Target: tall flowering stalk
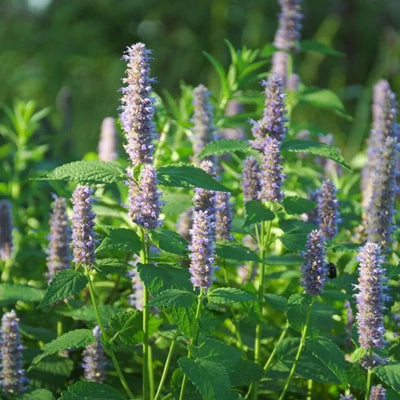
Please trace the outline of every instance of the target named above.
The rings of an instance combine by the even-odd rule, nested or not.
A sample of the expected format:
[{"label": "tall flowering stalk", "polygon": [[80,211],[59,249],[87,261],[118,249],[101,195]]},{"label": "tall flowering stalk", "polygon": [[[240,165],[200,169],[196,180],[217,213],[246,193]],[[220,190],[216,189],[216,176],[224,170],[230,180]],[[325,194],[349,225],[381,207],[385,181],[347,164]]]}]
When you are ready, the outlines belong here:
[{"label": "tall flowering stalk", "polygon": [[125,149],[133,165],[135,166],[152,161],[154,149],[152,142],[154,135],[154,125],[152,121],[155,110],[154,105],[155,99],[151,96],[152,84],[155,80],[150,77],[150,52],[143,43],[138,43],[127,48],[126,52],[123,58],[127,63],[128,66],[126,71],[127,77],[122,80],[126,86],[121,89],[123,96],[121,100],[122,104],[120,118],[127,142]]},{"label": "tall flowering stalk", "polygon": [[338,201],[336,195],[336,189],[334,185],[329,179],[323,181],[322,185],[318,193],[318,220],[319,228],[326,239],[333,239],[338,232],[338,224],[340,221],[338,205]]},{"label": "tall flowering stalk", "polygon": [[71,232],[68,219],[66,212],[67,208],[67,204],[65,199],[61,197],[56,197],[53,204],[49,223],[50,227],[49,243],[47,251],[47,266],[48,270],[47,277],[49,282],[60,270],[71,268],[71,257],[70,240]]},{"label": "tall flowering stalk", "polygon": [[11,258],[12,250],[13,246],[12,237],[12,232],[13,226],[11,214],[11,205],[9,201],[5,200],[1,200],[0,203],[0,260],[7,260]]},{"label": "tall flowering stalk", "polygon": [[232,194],[225,192],[216,192],[216,228],[216,241],[232,241],[233,237],[231,234],[231,227],[233,218],[232,211],[232,207],[229,201]]},{"label": "tall flowering stalk", "polygon": [[96,326],[93,330],[93,335],[96,339],[93,343],[89,344],[83,351],[83,359],[82,366],[84,370],[84,377],[86,381],[101,383],[105,380],[105,371],[104,348],[100,341],[101,335],[101,330],[99,326]]},{"label": "tall flowering stalk", "polygon": [[98,156],[101,161],[109,162],[116,160],[117,156],[117,131],[115,123],[114,118],[108,117],[103,120],[101,127],[100,139],[98,146]]},{"label": "tall flowering stalk", "polygon": [[85,185],[78,185],[75,190],[72,197],[73,208],[72,225],[72,236],[73,254],[74,264],[81,264],[89,267],[94,264],[96,259],[95,254],[95,245],[96,243],[94,231],[94,224],[95,215],[92,210],[92,199],[93,189]]},{"label": "tall flowering stalk", "polygon": [[245,202],[258,199],[259,193],[261,189],[260,180],[260,171],[259,167],[258,162],[254,157],[247,157],[243,163],[243,171],[242,188]]},{"label": "tall flowering stalk", "polygon": [[284,51],[276,51],[273,55],[271,63],[272,63],[272,66],[271,70],[272,74],[279,78],[284,89],[285,88],[287,87],[288,74],[289,60],[289,54]]},{"label": "tall flowering stalk", "polygon": [[10,311],[10,312],[3,314],[1,322],[0,339],[0,358],[1,364],[0,381],[0,385],[2,393],[6,398],[13,398],[25,391],[28,381],[25,375],[25,371],[22,367],[23,362],[22,353],[24,348],[21,343],[19,328],[19,321],[14,310]]}]

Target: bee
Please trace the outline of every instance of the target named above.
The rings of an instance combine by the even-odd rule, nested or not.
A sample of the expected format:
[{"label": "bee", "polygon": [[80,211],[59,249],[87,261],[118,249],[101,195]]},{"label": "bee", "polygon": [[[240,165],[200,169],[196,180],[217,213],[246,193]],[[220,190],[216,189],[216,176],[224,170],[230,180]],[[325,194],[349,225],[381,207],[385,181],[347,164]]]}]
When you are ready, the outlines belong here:
[{"label": "bee", "polygon": [[327,264],[328,269],[328,273],[327,276],[329,279],[333,279],[337,277],[337,268],[335,264],[330,262],[330,263]]}]

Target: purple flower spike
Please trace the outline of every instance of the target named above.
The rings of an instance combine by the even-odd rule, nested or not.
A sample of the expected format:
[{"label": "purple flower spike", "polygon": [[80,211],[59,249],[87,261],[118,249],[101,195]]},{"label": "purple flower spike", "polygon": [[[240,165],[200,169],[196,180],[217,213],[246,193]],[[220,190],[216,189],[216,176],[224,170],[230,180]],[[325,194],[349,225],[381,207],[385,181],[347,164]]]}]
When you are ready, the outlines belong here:
[{"label": "purple flower spike", "polygon": [[100,341],[101,335],[101,331],[99,326],[96,326],[93,330],[93,335],[96,339],[94,343],[89,344],[83,351],[83,359],[82,366],[84,370],[84,377],[86,381],[101,383],[105,380],[105,375],[104,347]]},{"label": "purple flower spike", "polygon": [[303,16],[300,11],[300,6],[301,0],[281,0],[279,1],[282,11],[279,15],[279,26],[275,36],[274,45],[280,50],[285,50],[295,52],[299,50],[300,31],[302,27],[301,23]]},{"label": "purple flower spike", "polygon": [[280,142],[275,138],[270,136],[264,137],[264,152],[262,157],[260,177],[261,189],[259,193],[259,200],[264,201],[280,201],[283,197],[283,193],[281,189],[284,176],[282,173],[282,169],[280,151]]},{"label": "purple flower spike", "polygon": [[12,250],[13,246],[12,239],[12,232],[13,226],[11,214],[11,206],[10,202],[6,200],[2,200],[0,203],[0,260],[6,260],[11,258]]},{"label": "purple flower spike", "polygon": [[101,161],[110,162],[116,160],[117,156],[117,131],[115,123],[114,118],[108,117],[103,120],[102,124],[101,129],[100,139],[98,147],[98,156]]},{"label": "purple flower spike", "polygon": [[210,288],[214,278],[214,271],[216,268],[214,265],[214,252],[215,254],[214,244],[212,238],[212,233],[215,229],[207,211],[200,210],[193,213],[193,226],[191,230],[191,243],[189,247],[190,255],[190,265],[191,281],[194,286],[199,287],[206,290]]},{"label": "purple flower spike", "polygon": [[384,334],[385,330],[383,325],[384,319],[383,313],[385,309],[384,303],[387,298],[385,293],[386,289],[386,284],[385,271],[381,266],[382,259],[380,255],[380,247],[377,243],[367,242],[364,246],[359,249],[357,260],[360,261],[358,285],[354,286],[358,289],[358,294],[355,295],[357,302],[357,318],[360,345],[365,349],[382,348],[384,345]]},{"label": "purple flower spike", "polygon": [[204,85],[199,85],[193,90],[194,100],[193,98],[194,109],[194,113],[192,121],[194,125],[193,130],[194,133],[193,138],[193,150],[196,158],[204,148],[206,144],[213,140],[214,140],[214,134],[215,128],[213,124],[213,111],[209,101],[210,93]]},{"label": "purple flower spike", "polygon": [[259,193],[261,189],[259,174],[260,176],[260,171],[258,163],[256,159],[252,157],[247,157],[243,163],[243,173],[242,188],[245,202],[258,199]]},{"label": "purple flower spike", "polygon": [[179,218],[177,225],[176,224],[177,231],[183,238],[189,242],[190,242],[190,230],[192,226],[192,216],[193,210],[194,209],[190,208],[189,209],[182,213]]},{"label": "purple flower spike", "polygon": [[308,235],[305,256],[305,262],[301,268],[303,278],[302,279],[302,284],[304,287],[306,293],[313,296],[322,294],[327,277],[327,265],[325,261],[325,240],[321,230],[314,230]]},{"label": "purple flower spike", "polygon": [[132,220],[146,229],[155,229],[162,224],[159,220],[159,217],[162,204],[161,195],[157,188],[157,180],[156,169],[151,165],[145,164],[142,171],[139,185],[131,179],[129,182],[130,186],[129,191],[129,215]]},{"label": "purple flower spike", "polygon": [[341,393],[339,400],[354,400],[354,396],[352,394],[346,395],[342,395]]},{"label": "purple flower spike", "polygon": [[74,262],[76,264],[82,264],[88,267],[95,263],[95,245],[96,243],[94,231],[94,223],[95,215],[92,211],[92,199],[93,189],[92,189],[85,185],[78,185],[75,190],[72,197],[73,208],[72,225],[72,239]]},{"label": "purple flower spike", "polygon": [[279,79],[282,84],[283,88],[287,88],[288,72],[289,54],[284,51],[278,51],[273,54],[272,61],[272,66],[271,70],[272,74],[279,78]]},{"label": "purple flower spike", "polygon": [[336,195],[336,189],[333,183],[329,180],[324,180],[318,194],[318,216],[319,228],[323,234],[326,239],[333,239],[338,231],[338,224],[340,221],[338,207],[338,201]]},{"label": "purple flower spike", "polygon": [[129,263],[132,267],[127,274],[131,281],[132,289],[132,293],[128,295],[128,304],[133,307],[137,310],[142,311],[143,309],[143,297],[144,285],[140,278],[136,265],[139,258],[137,255],[135,261]]},{"label": "purple flower spike", "polygon": [[67,208],[67,204],[65,199],[61,197],[56,197],[52,209],[52,213],[50,219],[50,228],[49,243],[47,251],[47,264],[48,272],[46,276],[49,282],[58,272],[64,269],[67,269],[71,267],[71,261],[70,238],[71,233],[68,218],[66,212]]},{"label": "purple flower spike", "polygon": [[386,400],[386,389],[384,388],[380,385],[375,385],[377,386],[372,386],[371,388],[369,400]]},{"label": "purple flower spike", "polygon": [[152,87],[151,86],[154,81],[150,76],[150,68],[149,64],[151,51],[147,49],[143,43],[138,43],[127,48],[126,52],[122,59],[128,62],[127,73],[127,77],[122,80],[126,86],[121,89],[123,94],[120,118],[122,126],[127,142],[125,146],[126,151],[130,159],[134,166],[152,161],[154,148],[152,143],[154,132],[154,126],[152,121],[155,110],[154,106],[155,98],[151,96]]},{"label": "purple flower spike", "polygon": [[232,194],[225,192],[216,192],[216,241],[232,241],[233,237],[231,234],[231,227],[233,218],[232,211],[232,207],[229,201]]},{"label": "purple flower spike", "polygon": [[19,328],[19,321],[14,310],[2,315],[0,335],[1,336],[0,345],[0,358],[1,362],[0,385],[2,393],[6,398],[13,398],[25,391],[28,381],[25,377],[25,371],[22,367],[23,361],[22,356],[22,352],[24,348],[21,343]]}]

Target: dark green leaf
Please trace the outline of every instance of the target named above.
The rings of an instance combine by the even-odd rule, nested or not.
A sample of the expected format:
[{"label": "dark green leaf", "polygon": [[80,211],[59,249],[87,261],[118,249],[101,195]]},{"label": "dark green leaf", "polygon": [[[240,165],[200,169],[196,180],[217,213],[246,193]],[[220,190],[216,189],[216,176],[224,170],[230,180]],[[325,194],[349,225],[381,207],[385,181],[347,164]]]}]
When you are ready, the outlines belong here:
[{"label": "dark green leaf", "polygon": [[165,229],[159,229],[151,232],[151,236],[152,240],[160,249],[173,254],[185,255],[187,251],[188,244],[184,238],[177,233],[171,230]]},{"label": "dark green leaf", "polygon": [[60,351],[68,349],[85,347],[96,340],[94,337],[91,330],[87,329],[77,329],[66,333],[49,343],[45,344],[43,353],[42,353],[33,359],[32,364],[36,364],[40,362],[43,358],[49,355],[57,353]]},{"label": "dark green leaf", "polygon": [[266,264],[268,265],[272,265],[289,266],[302,264],[304,260],[301,256],[293,254],[284,254],[286,255],[277,256],[270,256],[266,257]]},{"label": "dark green leaf", "polygon": [[149,306],[166,307],[190,307],[195,304],[197,299],[196,295],[192,292],[185,291],[177,289],[167,289],[158,294],[154,299],[150,301]]},{"label": "dark green leaf", "polygon": [[60,400],[125,400],[124,396],[118,391],[112,387],[107,385],[94,382],[86,382],[80,381],[69,387],[67,391],[63,391],[61,394]]},{"label": "dark green leaf", "polygon": [[333,49],[329,46],[325,44],[312,40],[302,40],[300,43],[301,51],[306,52],[314,52],[326,55],[330,55],[340,57],[344,56],[344,53],[341,52]]},{"label": "dark green leaf", "polygon": [[230,378],[233,386],[237,387],[242,386],[248,385],[252,382],[255,382],[260,380],[262,376],[263,372],[262,367],[254,362],[249,360],[240,360],[238,364],[236,364],[234,368],[229,371]]},{"label": "dark green leaf", "polygon": [[120,182],[126,179],[125,171],[116,164],[111,162],[96,161],[78,161],[62,165],[56,168],[43,177],[37,178],[41,180],[57,180],[77,182],[89,184],[98,184]]},{"label": "dark green leaf", "polygon": [[157,173],[158,179],[160,184],[166,186],[189,188],[193,188],[196,187],[216,191],[230,192],[231,190],[225,187],[204,171],[191,165],[183,164],[179,165],[169,165],[158,169]]},{"label": "dark green leaf", "polygon": [[385,384],[392,388],[395,392],[400,393],[400,363],[392,363],[376,367],[373,371]]},{"label": "dark green leaf", "polygon": [[44,290],[29,286],[25,285],[10,283],[4,283],[0,285],[0,304],[4,306],[9,304],[13,304],[18,301],[31,302],[38,302],[42,300],[44,294]]},{"label": "dark green leaf", "polygon": [[[79,308],[66,310],[61,311],[62,315],[72,317],[73,319],[87,322],[91,322],[93,323],[97,321],[96,315],[94,311],[94,307],[91,305],[86,305]],[[99,305],[98,307],[100,316],[103,321],[108,319],[117,312],[120,310],[112,305]]]},{"label": "dark green leaf", "polygon": [[288,232],[290,233],[286,233],[282,236],[278,238],[284,245],[288,250],[295,251],[304,251],[306,245],[307,237],[308,234],[304,232]]},{"label": "dark green leaf", "polygon": [[216,252],[218,256],[225,259],[229,259],[241,261],[261,261],[256,253],[244,246],[232,243],[219,243],[216,247]]},{"label": "dark green leaf", "polygon": [[103,240],[98,248],[97,247],[96,253],[98,252],[110,250],[115,250],[123,252],[130,252],[136,254],[138,254],[141,249],[142,245],[141,241],[137,234],[133,230],[124,228],[119,228],[115,229],[112,229],[109,233]]},{"label": "dark green leaf", "polygon": [[226,153],[230,153],[238,151],[248,152],[252,149],[247,140],[222,139],[218,140],[212,141],[206,145],[199,155],[199,158],[203,158],[212,155],[220,155]]},{"label": "dark green leaf", "polygon": [[285,297],[274,294],[270,293],[272,294],[265,294],[264,297],[267,304],[269,306],[279,311],[285,311],[287,306],[287,300]]},{"label": "dark green leaf", "polygon": [[22,396],[21,400],[53,400],[55,399],[52,393],[49,391],[45,389],[36,389],[31,392],[27,393],[26,393]]},{"label": "dark green leaf", "polygon": [[101,273],[105,274],[109,274],[116,273],[121,275],[125,275],[126,274],[126,270],[129,265],[127,262],[122,261],[118,259],[110,258],[102,258],[96,260],[96,267]]},{"label": "dark green leaf", "polygon": [[269,221],[274,219],[275,215],[272,211],[268,209],[260,202],[255,200],[251,200],[245,204],[246,218],[244,226],[248,226],[248,225],[264,221]]},{"label": "dark green leaf", "polygon": [[208,293],[207,297],[209,301],[215,304],[223,305],[235,303],[240,302],[254,302],[258,300],[255,295],[246,291],[234,288],[218,288]]},{"label": "dark green leaf", "polygon": [[307,141],[299,140],[284,141],[281,147],[282,151],[297,152],[302,152],[324,157],[328,158],[336,162],[351,171],[351,169],[342,156],[339,150],[332,146],[323,143]]},{"label": "dark green leaf", "polygon": [[306,213],[310,211],[316,207],[316,203],[308,199],[299,197],[297,196],[293,196],[289,197],[284,197],[282,204],[288,214],[299,214]]},{"label": "dark green leaf", "polygon": [[185,335],[189,337],[193,337],[197,334],[198,330],[198,323],[195,318],[196,312],[196,308],[197,307],[193,306],[188,308],[180,307],[168,307],[165,312],[170,316],[174,324],[176,324],[181,332]]},{"label": "dark green leaf", "polygon": [[77,271],[71,269],[67,269],[59,272],[51,281],[43,299],[39,305],[39,307],[43,307],[52,304],[56,302],[67,298],[81,291],[87,286],[88,280],[83,274]]}]

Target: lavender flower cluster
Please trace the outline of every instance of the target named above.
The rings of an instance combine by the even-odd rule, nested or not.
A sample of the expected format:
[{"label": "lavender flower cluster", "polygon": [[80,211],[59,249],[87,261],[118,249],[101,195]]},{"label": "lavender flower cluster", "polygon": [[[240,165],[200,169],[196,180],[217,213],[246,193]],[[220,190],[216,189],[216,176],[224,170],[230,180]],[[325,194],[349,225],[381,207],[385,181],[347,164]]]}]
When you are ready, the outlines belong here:
[{"label": "lavender flower cluster", "polygon": [[104,349],[103,345],[100,341],[101,335],[101,331],[99,326],[96,326],[93,330],[93,335],[96,339],[93,343],[89,344],[84,350],[82,360],[82,366],[84,370],[84,377],[86,381],[101,383],[105,380],[105,370]]},{"label": "lavender flower cluster", "polygon": [[0,260],[6,260],[11,258],[12,250],[13,246],[12,237],[12,232],[13,226],[11,212],[11,205],[9,201],[5,200],[1,200],[0,203]]}]

